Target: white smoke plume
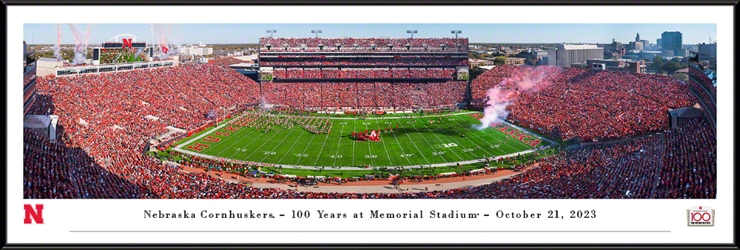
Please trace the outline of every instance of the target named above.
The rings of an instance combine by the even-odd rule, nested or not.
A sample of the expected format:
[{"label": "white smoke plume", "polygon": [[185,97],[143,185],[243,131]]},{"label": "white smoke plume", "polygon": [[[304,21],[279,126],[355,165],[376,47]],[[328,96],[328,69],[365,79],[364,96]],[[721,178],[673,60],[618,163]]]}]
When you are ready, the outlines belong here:
[{"label": "white smoke plume", "polygon": [[263,110],[266,111],[270,111],[272,107],[272,105],[270,105],[264,97],[264,95],[261,99],[261,105]]},{"label": "white smoke plume", "polygon": [[169,58],[172,56],[177,55],[179,48],[177,39],[173,33],[171,24],[151,24],[151,31],[156,43],[160,47],[157,49],[155,49],[153,57],[159,60],[164,60]]},{"label": "white smoke plume", "polygon": [[62,32],[61,24],[57,24],[57,41],[54,47],[54,57],[58,60],[62,61],[63,59],[60,52],[61,48]]},{"label": "white smoke plume", "polygon": [[86,25],[86,30],[83,34],[82,28],[81,30],[78,24],[69,24],[69,26],[72,31],[74,38],[75,36],[76,44],[74,53],[75,55],[72,64],[75,65],[84,64],[86,61],[88,43],[89,43],[90,34],[92,27],[90,24]]},{"label": "white smoke plume", "polygon": [[479,130],[498,125],[505,120],[509,113],[506,108],[518,98],[521,93],[526,92],[537,92],[543,89],[549,85],[550,77],[556,68],[550,67],[538,67],[536,68],[529,68],[515,69],[515,71],[523,70],[524,74],[520,76],[514,76],[504,79],[503,81],[487,91],[488,100],[484,109],[484,117],[480,120],[482,124],[473,127]]}]

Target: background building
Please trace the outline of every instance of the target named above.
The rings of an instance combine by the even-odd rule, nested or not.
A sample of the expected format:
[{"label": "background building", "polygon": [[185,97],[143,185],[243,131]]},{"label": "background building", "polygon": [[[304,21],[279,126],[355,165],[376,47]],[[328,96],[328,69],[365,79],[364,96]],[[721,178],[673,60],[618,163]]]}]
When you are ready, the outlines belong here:
[{"label": "background building", "polygon": [[682,41],[682,33],[677,31],[671,32],[667,31],[662,33],[661,38],[661,50],[664,56],[668,57],[677,56],[686,56],[685,50],[683,50]]},{"label": "background building", "polygon": [[472,59],[468,59],[469,63],[471,69],[475,67],[484,66],[493,66],[494,64],[495,63],[491,60],[478,59],[474,59],[470,58]]},{"label": "background building", "polygon": [[640,74],[644,74],[646,71],[646,66],[645,61],[640,60],[638,61],[630,61],[623,59],[616,60],[612,59],[588,59],[587,62],[587,67],[591,69],[597,70],[601,70],[615,72],[626,72]]},{"label": "background building", "polygon": [[626,49],[624,45],[620,42],[613,41],[611,44],[607,45],[604,46],[604,58],[611,59],[620,59],[625,53],[626,55]]},{"label": "background building", "polygon": [[521,65],[525,63],[526,59],[527,58],[515,57],[507,57],[505,63],[507,65]]},{"label": "background building", "polygon": [[213,53],[213,48],[207,47],[205,44],[201,43],[197,45],[184,46],[180,48],[180,54],[186,55],[203,56],[208,55],[212,55]]},{"label": "background building", "polygon": [[717,44],[715,43],[707,44],[703,43],[698,45],[698,53],[699,59],[700,61],[716,59],[717,52],[716,54],[716,52]]},{"label": "background building", "polygon": [[644,50],[644,46],[643,42],[630,42],[628,48],[629,46],[629,50],[640,51]]},{"label": "background building", "polygon": [[548,65],[563,67],[570,67],[574,64],[585,64],[588,59],[604,59],[604,48],[600,48],[595,45],[578,45],[560,44],[553,50],[548,50]]}]

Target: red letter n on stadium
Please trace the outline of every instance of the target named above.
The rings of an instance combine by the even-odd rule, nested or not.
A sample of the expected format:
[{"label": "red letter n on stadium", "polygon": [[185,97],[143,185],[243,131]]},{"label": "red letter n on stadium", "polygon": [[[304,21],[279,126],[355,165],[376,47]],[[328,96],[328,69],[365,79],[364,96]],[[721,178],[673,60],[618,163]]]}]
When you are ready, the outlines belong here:
[{"label": "red letter n on stadium", "polygon": [[132,38],[127,38],[129,39],[124,38],[123,40],[122,38],[123,43],[122,48],[132,48]]},{"label": "red letter n on stadium", "polygon": [[24,220],[24,224],[33,224],[31,223],[32,219],[36,224],[43,224],[43,217],[42,213],[44,208],[43,204],[37,204],[36,203],[35,208],[29,204],[24,204],[25,216]]}]

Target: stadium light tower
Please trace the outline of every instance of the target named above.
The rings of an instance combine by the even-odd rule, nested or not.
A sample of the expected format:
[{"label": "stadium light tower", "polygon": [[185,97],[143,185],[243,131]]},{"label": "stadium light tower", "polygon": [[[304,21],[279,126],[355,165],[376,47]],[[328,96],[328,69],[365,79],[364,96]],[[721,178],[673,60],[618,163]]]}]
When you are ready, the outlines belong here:
[{"label": "stadium light tower", "polygon": [[455,34],[455,38],[457,39],[458,38],[458,34],[460,34],[463,32],[460,30],[452,30],[451,33],[454,34]]},{"label": "stadium light tower", "polygon": [[311,30],[311,33],[317,34],[316,35],[315,37],[318,38],[318,34],[322,33],[322,30]]},{"label": "stadium light tower", "polygon": [[278,30],[268,30],[265,32],[269,33],[271,38],[273,38],[273,34],[278,32],[276,31]]},{"label": "stadium light tower", "polygon": [[405,32],[411,34],[411,38],[413,38],[413,34],[415,34],[419,32],[416,30],[408,30]]}]

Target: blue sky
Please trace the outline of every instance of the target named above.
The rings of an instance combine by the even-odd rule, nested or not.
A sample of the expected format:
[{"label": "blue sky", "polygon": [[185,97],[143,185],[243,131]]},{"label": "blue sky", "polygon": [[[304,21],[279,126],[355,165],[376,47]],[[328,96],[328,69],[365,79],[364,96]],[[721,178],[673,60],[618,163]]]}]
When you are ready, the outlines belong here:
[{"label": "blue sky", "polygon": [[[265,30],[272,29],[277,30],[276,37],[312,37],[311,29],[322,29],[321,37],[379,37],[383,36],[394,37],[409,37],[405,30],[414,29],[419,31],[414,37],[452,37],[451,30],[462,30],[461,37],[468,37],[471,43],[483,43],[487,42],[498,43],[575,43],[579,42],[592,43],[609,43],[613,38],[624,43],[634,40],[636,33],[640,33],[641,38],[655,43],[663,31],[682,31],[684,44],[708,42],[710,33],[713,39],[717,39],[716,24],[171,24],[172,37],[168,40],[189,44],[202,42],[208,44],[239,43],[257,43],[259,38],[268,35]],[[132,34],[148,42],[154,42],[151,24],[93,24],[90,34],[90,44],[101,43],[119,34]],[[24,39],[27,43],[40,44],[56,44],[57,34],[56,24],[24,24]],[[76,42],[68,24],[63,24],[62,29],[62,43],[71,44]],[[80,28],[84,31],[87,24],[79,24]]]}]

